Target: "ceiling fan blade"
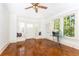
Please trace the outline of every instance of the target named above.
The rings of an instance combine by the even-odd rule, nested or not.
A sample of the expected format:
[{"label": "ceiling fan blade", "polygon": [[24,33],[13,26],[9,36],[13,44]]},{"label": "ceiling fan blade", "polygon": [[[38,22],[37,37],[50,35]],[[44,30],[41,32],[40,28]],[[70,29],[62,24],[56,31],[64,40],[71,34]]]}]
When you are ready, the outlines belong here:
[{"label": "ceiling fan blade", "polygon": [[45,6],[37,6],[40,8],[47,9],[47,7]]},{"label": "ceiling fan blade", "polygon": [[31,7],[24,8],[27,9],[32,8],[34,6],[29,6]]}]

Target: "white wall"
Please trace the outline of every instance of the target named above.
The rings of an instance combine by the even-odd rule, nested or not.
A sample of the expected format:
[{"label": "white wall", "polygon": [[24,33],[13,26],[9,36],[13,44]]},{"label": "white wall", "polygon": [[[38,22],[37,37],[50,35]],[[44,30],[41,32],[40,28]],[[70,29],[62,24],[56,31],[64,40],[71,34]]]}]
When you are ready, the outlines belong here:
[{"label": "white wall", "polygon": [[17,20],[15,14],[10,14],[10,29],[9,27],[10,31],[10,42],[16,42],[17,38],[16,40],[17,27],[17,23],[16,25]]},{"label": "white wall", "polygon": [[9,15],[8,8],[6,4],[0,4],[0,53],[2,53],[5,48],[6,48],[9,43]]},{"label": "white wall", "polygon": [[10,15],[10,23],[9,28],[10,26],[9,30],[10,28],[10,35],[9,39],[10,37],[10,42],[12,43],[17,41],[16,35],[17,31],[17,15],[15,9],[15,4],[14,6],[9,4],[8,4]]}]

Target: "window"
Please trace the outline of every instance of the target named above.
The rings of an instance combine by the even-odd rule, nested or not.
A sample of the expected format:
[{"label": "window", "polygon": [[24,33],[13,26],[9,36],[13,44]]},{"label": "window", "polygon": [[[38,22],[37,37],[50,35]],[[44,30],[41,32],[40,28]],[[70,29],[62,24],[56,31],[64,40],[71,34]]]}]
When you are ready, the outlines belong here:
[{"label": "window", "polygon": [[66,36],[73,37],[75,35],[74,31],[75,19],[75,15],[70,15],[72,16],[68,16],[64,17],[64,35]]},{"label": "window", "polygon": [[28,29],[29,28],[33,28],[33,24],[27,24]]},{"label": "window", "polygon": [[60,31],[60,19],[55,19],[54,22],[54,30]]},{"label": "window", "polygon": [[19,25],[19,32],[24,32],[24,28],[25,26],[24,22],[20,22]]}]

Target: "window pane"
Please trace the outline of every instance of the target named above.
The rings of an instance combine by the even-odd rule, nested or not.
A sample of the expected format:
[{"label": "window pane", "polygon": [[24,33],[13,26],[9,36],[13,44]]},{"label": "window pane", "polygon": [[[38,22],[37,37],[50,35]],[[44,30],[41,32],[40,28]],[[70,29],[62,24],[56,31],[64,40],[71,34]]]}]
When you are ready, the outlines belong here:
[{"label": "window pane", "polygon": [[60,19],[56,19],[55,21],[54,19],[54,29],[59,31],[60,29]]},{"label": "window pane", "polygon": [[73,15],[69,16],[64,17],[64,35],[66,36],[73,37],[74,35],[74,30],[75,20],[75,16]]}]

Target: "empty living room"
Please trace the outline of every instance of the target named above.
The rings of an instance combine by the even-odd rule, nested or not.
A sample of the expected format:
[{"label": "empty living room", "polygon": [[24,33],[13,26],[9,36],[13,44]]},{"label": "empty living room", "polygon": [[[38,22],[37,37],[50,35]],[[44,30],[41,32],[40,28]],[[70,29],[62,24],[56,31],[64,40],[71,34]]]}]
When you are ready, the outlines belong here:
[{"label": "empty living room", "polygon": [[0,3],[0,56],[79,56],[79,4],[74,4],[76,3],[71,4],[69,3]]}]

